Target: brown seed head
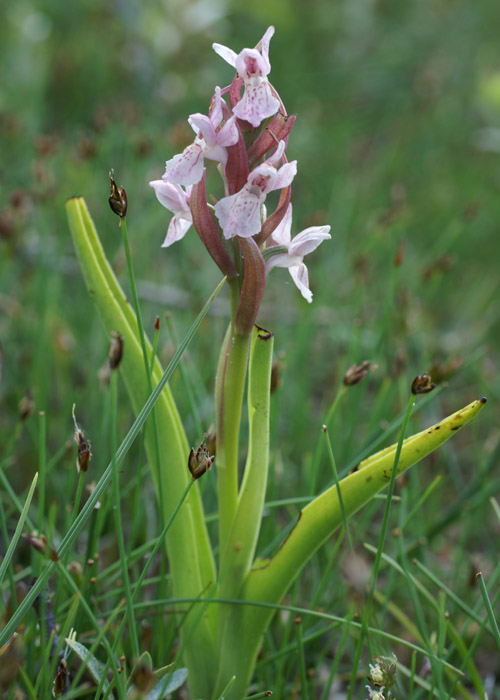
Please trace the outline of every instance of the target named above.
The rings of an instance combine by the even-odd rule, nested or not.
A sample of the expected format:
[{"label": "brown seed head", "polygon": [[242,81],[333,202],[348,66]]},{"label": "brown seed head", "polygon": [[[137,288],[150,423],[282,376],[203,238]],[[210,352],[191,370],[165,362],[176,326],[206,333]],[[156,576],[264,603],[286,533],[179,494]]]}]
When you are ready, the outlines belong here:
[{"label": "brown seed head", "polygon": [[370,361],[364,361],[357,365],[352,365],[346,372],[342,383],[346,386],[352,386],[357,384],[361,382],[367,374],[371,367],[372,366]]},{"label": "brown seed head", "polygon": [[108,358],[109,362],[109,366],[112,371],[118,368],[121,362],[123,355],[123,337],[120,333],[112,331],[111,334],[111,338]]},{"label": "brown seed head", "polygon": [[414,380],[411,387],[411,391],[414,395],[432,392],[436,385],[432,383],[430,375],[426,373],[422,375],[418,375]]},{"label": "brown seed head", "polygon": [[112,210],[116,214],[121,218],[125,218],[127,211],[127,199],[125,189],[117,187],[114,178],[114,170],[110,169],[109,175],[111,190],[109,198],[109,203]]},{"label": "brown seed head", "polygon": [[207,448],[205,438],[196,451],[192,448],[189,454],[188,461],[188,467],[193,479],[198,479],[210,469],[214,460],[214,456],[211,456]]}]

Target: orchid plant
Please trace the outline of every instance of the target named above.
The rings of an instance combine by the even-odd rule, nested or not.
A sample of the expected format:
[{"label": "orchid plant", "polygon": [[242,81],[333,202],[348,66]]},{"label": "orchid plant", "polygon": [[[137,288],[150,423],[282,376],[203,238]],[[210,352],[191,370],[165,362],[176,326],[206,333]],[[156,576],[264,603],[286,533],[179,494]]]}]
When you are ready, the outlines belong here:
[{"label": "orchid plant", "polygon": [[[297,161],[287,159],[289,139],[296,117],[288,115],[277,91],[270,81],[269,46],[275,28],[270,27],[255,48],[244,48],[240,53],[216,43],[213,50],[237,70],[230,86],[215,89],[207,114],[192,114],[188,120],[196,135],[193,142],[167,162],[163,177],[150,183],[160,203],[173,214],[163,245],[167,248],[182,239],[192,226],[230,287],[231,307],[228,329],[222,344],[215,382],[216,470],[218,497],[218,559],[216,563],[207,529],[197,481],[214,461],[203,446],[190,452],[183,426],[169,387],[154,392],[156,431],[148,428],[144,441],[166,522],[175,516],[165,538],[177,609],[182,609],[181,642],[192,700],[244,699],[262,641],[275,609],[307,561],[344,521],[392,480],[450,437],[482,408],[483,401],[477,401],[431,428],[366,459],[355,471],[317,496],[302,510],[294,527],[272,559],[259,559],[256,549],[265,499],[269,460],[270,385],[274,334],[256,325],[268,275],[274,268],[286,267],[303,297],[311,304],[312,298],[304,257],[330,238],[330,225],[310,227],[292,237],[291,185],[297,174]],[[133,313],[107,261],[83,199],[74,198],[67,203],[71,230],[86,282],[108,333],[115,330],[123,336],[124,354],[120,369],[135,409],[139,412],[151,386],[159,385],[162,370],[147,341],[141,343],[140,315]],[[214,204],[207,202],[207,167],[218,170],[220,189]],[[249,433],[245,450],[241,443],[240,430],[246,388]],[[267,194],[280,191],[273,211],[267,212]],[[246,452],[243,476],[239,479],[239,459]],[[140,416],[151,411],[154,401],[150,399]],[[147,378],[144,370],[151,365],[152,376]]]}]

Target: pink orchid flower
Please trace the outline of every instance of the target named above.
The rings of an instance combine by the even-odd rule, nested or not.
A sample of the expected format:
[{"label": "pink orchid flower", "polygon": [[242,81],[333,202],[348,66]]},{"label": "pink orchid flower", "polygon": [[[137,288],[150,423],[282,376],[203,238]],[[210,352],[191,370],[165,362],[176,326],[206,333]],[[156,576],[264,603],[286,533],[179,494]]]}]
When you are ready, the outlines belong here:
[{"label": "pink orchid flower", "polygon": [[249,175],[246,183],[241,190],[234,194],[223,198],[215,205],[215,212],[223,231],[224,237],[228,239],[237,236],[248,238],[258,233],[261,229],[262,224],[261,217],[262,207],[269,192],[287,187],[290,185],[297,171],[297,161],[286,163],[278,170],[274,165],[282,158],[285,148],[285,141],[280,141],[275,153],[266,161],[252,170]]},{"label": "pink orchid flower", "polygon": [[232,49],[217,43],[213,43],[213,50],[235,69],[244,82],[245,91],[242,98],[234,108],[233,112],[238,118],[248,121],[254,128],[259,126],[263,120],[275,114],[279,110],[280,102],[275,95],[267,77],[271,69],[269,58],[269,42],[275,31],[273,25],[267,29],[260,43],[260,49],[244,49],[237,55]]},{"label": "pink orchid flower", "polygon": [[271,247],[282,246],[287,247],[284,251],[268,257],[266,263],[266,274],[274,267],[287,267],[295,284],[308,303],[312,302],[312,293],[309,288],[308,270],[302,258],[313,251],[325,240],[331,239],[330,226],[310,227],[301,232],[291,240],[292,208],[291,203],[282,221],[272,234]]},{"label": "pink orchid flower", "polygon": [[149,183],[154,189],[158,200],[163,206],[174,214],[167,231],[162,247],[167,247],[182,239],[192,224],[192,216],[189,204],[189,198],[191,194],[192,186],[188,186],[185,191],[180,185],[167,182],[163,180],[156,180]]},{"label": "pink orchid flower", "polygon": [[205,158],[219,162],[225,166],[228,157],[227,147],[233,145],[238,141],[239,135],[234,115],[220,128],[223,118],[221,92],[220,87],[216,87],[214,108],[209,117],[198,113],[190,115],[188,122],[197,135],[193,143],[184,149],[182,153],[175,156],[166,163],[166,169],[163,179],[167,182],[185,186],[197,184],[202,178]]}]

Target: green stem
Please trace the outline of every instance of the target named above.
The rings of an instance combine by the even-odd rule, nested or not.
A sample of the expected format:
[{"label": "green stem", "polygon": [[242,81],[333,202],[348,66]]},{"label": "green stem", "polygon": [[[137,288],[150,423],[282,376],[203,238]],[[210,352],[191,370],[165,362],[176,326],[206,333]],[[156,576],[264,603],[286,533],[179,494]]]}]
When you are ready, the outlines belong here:
[{"label": "green stem", "polygon": [[73,511],[71,519],[71,525],[75,521],[79,511],[84,485],[85,479],[85,473],[81,471],[78,476],[78,480],[77,489],[74,502]]},{"label": "green stem", "polygon": [[302,619],[298,617],[294,620],[295,626],[296,641],[299,658],[299,664],[301,683],[301,694],[302,700],[309,700],[306,668],[304,648],[302,633]]},{"label": "green stem", "polygon": [[249,365],[248,400],[249,430],[249,444],[245,470],[231,529],[225,550],[222,554],[222,560],[219,578],[221,595],[226,598],[236,594],[253,561],[260,528],[267,484],[269,453],[270,389],[273,349],[273,334],[256,327],[252,335]]},{"label": "green stem", "polygon": [[45,492],[46,470],[46,417],[44,411],[39,411],[39,467],[38,471],[39,475],[38,482],[38,529],[39,533],[43,533],[43,523],[45,503]]},{"label": "green stem", "polygon": [[239,295],[237,280],[229,281],[231,293],[232,319],[223,342],[219,359],[216,380],[216,392],[215,396],[216,414],[217,455],[216,457],[218,492],[219,526],[219,545],[221,556],[224,553],[237,507],[238,495],[238,470],[239,436],[249,348],[251,336],[241,336],[235,332],[234,323]]},{"label": "green stem", "polygon": [[[244,476],[225,549],[221,554],[221,564],[219,576],[220,595],[224,598],[237,596],[242,584],[250,569],[254,558],[262,518],[268,474],[269,450],[270,390],[273,348],[273,335],[260,328],[255,328],[252,337],[249,365],[248,400],[249,428],[249,447]],[[232,655],[227,653],[228,640],[227,625],[232,613],[231,607],[225,606],[219,612],[218,644],[219,664],[216,688],[213,698],[217,697],[233,674],[241,675],[241,670],[233,665]],[[220,449],[217,443],[217,456]]]}]

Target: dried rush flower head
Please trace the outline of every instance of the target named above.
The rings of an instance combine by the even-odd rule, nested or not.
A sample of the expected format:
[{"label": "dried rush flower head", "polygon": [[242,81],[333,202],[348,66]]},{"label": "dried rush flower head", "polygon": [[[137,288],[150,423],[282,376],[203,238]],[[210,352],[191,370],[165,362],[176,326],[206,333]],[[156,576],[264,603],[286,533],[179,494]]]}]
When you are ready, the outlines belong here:
[{"label": "dried rush flower head", "polygon": [[[288,139],[296,118],[289,117],[278,93],[268,79],[271,68],[269,60],[269,45],[275,29],[270,26],[256,48],[242,50],[239,54],[220,44],[213,44],[214,51],[237,70],[231,85],[221,88],[216,86],[207,114],[191,114],[188,121],[195,133],[195,139],[184,151],[168,160],[162,179],[150,182],[160,203],[173,214],[163,246],[169,246],[183,237],[192,225],[223,274],[238,285],[239,303],[235,329],[242,335],[249,334],[255,322],[269,272],[275,267],[287,267],[294,282],[307,302],[312,301],[307,269],[302,259],[330,237],[330,226],[310,227],[292,238],[291,184],[297,172],[297,162],[287,160]],[[210,161],[216,164],[221,178],[222,194],[213,207],[207,203],[206,186],[206,169]],[[274,191],[280,192],[276,208],[268,215],[265,204],[268,194]]]}]

